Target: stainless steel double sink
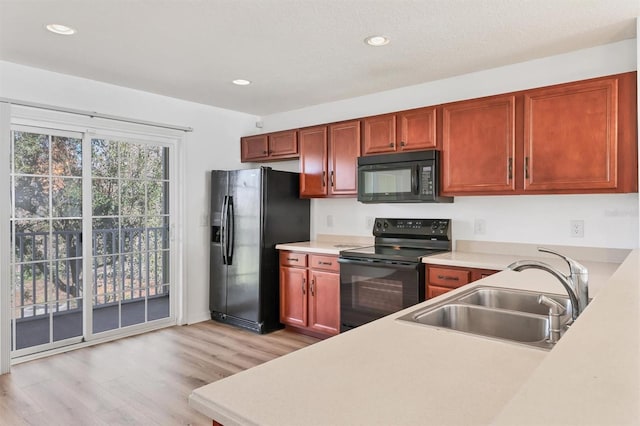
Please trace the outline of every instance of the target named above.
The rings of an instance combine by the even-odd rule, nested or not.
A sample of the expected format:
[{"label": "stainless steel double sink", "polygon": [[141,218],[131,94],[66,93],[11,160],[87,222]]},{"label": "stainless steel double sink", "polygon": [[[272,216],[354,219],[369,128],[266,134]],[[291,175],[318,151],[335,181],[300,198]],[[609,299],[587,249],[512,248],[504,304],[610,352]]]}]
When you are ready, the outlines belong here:
[{"label": "stainless steel double sink", "polygon": [[560,295],[497,287],[479,286],[453,295],[434,305],[418,309],[398,318],[398,320],[496,339],[506,340],[544,349],[551,349],[554,344],[549,341],[549,308],[538,303],[538,296],[544,295],[562,304],[567,312],[559,318],[564,331],[572,318],[569,298]]}]

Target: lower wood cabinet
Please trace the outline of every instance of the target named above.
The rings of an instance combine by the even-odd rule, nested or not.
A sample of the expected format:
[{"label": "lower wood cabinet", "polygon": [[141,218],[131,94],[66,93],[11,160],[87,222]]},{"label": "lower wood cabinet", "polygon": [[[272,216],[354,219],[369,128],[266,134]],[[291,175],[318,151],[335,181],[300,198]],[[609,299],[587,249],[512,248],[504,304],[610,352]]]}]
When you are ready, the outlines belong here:
[{"label": "lower wood cabinet", "polygon": [[287,251],[280,251],[280,322],[301,332],[319,337],[325,337],[339,334],[340,318],[340,309],[339,268],[337,256],[318,255]]},{"label": "lower wood cabinet", "polygon": [[450,291],[477,280],[481,279],[498,272],[500,272],[496,270],[447,266],[433,265],[426,264],[426,298],[430,299]]}]

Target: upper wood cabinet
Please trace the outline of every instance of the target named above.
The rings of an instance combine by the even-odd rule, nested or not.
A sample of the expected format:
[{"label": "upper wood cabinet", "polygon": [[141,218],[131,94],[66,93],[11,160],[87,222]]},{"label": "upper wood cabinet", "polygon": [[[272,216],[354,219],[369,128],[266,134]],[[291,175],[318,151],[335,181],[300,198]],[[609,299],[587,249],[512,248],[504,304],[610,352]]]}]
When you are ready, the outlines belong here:
[{"label": "upper wood cabinet", "polygon": [[541,194],[628,192],[638,192],[636,72],[628,73],[535,89],[477,100],[459,102],[443,106],[442,157],[442,195]]},{"label": "upper wood cabinet", "polygon": [[394,152],[396,151],[396,118],[395,114],[387,114],[363,119],[363,133],[362,154],[365,155]]},{"label": "upper wood cabinet", "polygon": [[328,138],[329,146],[329,195],[338,196],[353,196],[357,195],[357,159],[360,153],[360,120],[353,121],[335,124],[330,125]]},{"label": "upper wood cabinet", "polygon": [[542,191],[576,189],[615,189],[618,183],[617,166],[618,130],[618,78],[608,78],[594,81],[576,83],[530,91],[524,94],[524,152],[525,191]]},{"label": "upper wood cabinet", "polygon": [[327,126],[320,126],[316,127],[303,129],[299,130],[300,157],[300,194],[304,197],[322,197],[328,194],[327,176],[328,158],[328,149]]},{"label": "upper wood cabinet", "polygon": [[360,122],[355,120],[350,122],[333,124],[328,126],[319,126],[299,130],[300,144],[300,197],[317,198],[326,197],[355,196],[357,192],[357,159],[360,149]]},{"label": "upper wood cabinet", "polygon": [[268,134],[244,137],[241,138],[241,162],[272,161],[284,159],[297,158],[299,154],[298,145],[298,137],[297,130],[289,130],[287,131],[277,132]]},{"label": "upper wood cabinet", "polygon": [[430,107],[405,111],[394,114],[387,114],[363,119],[363,139],[362,154],[366,155],[428,149],[437,147],[436,130],[436,107]]},{"label": "upper wood cabinet", "polygon": [[473,101],[465,101],[443,106],[442,162],[443,194],[460,194],[492,191],[506,192],[515,190],[514,167],[516,112],[515,96],[499,96]]}]

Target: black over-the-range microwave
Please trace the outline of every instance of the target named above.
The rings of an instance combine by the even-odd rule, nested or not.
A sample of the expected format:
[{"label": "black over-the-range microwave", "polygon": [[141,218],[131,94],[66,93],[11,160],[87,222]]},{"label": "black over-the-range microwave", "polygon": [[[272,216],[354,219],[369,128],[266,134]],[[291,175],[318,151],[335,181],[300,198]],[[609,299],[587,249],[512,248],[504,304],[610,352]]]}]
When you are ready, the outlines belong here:
[{"label": "black over-the-range microwave", "polygon": [[366,156],[358,158],[358,201],[365,203],[385,203],[440,202],[448,203],[453,202],[453,197],[443,197],[439,195],[439,152],[435,150]]}]

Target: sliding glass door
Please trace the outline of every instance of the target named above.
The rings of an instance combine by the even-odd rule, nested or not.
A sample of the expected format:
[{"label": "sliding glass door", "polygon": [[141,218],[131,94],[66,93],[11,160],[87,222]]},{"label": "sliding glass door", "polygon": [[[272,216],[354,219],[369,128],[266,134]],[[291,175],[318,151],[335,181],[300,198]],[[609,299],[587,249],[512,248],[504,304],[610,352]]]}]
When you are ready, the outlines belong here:
[{"label": "sliding glass door", "polygon": [[161,146],[129,142],[118,140],[92,138],[91,142],[92,160],[91,168],[92,190],[92,225],[93,247],[92,261],[93,283],[93,332],[96,333],[169,317],[170,296],[169,269],[169,191],[168,148]]},{"label": "sliding glass door", "polygon": [[170,153],[173,145],[141,139],[98,137],[82,133],[15,125],[12,129],[11,176],[12,295],[12,357],[19,356],[125,332],[129,328],[172,317],[170,265],[173,252],[170,241]]}]

